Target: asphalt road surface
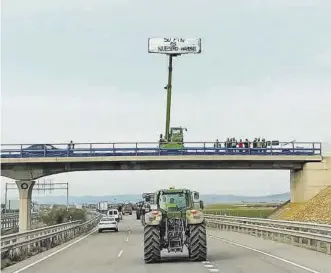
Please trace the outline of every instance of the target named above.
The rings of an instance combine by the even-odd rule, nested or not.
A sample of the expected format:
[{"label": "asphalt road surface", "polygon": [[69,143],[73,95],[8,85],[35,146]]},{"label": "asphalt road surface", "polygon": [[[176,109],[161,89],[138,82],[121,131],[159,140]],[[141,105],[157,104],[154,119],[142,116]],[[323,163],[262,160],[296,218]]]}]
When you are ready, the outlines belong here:
[{"label": "asphalt road surface", "polygon": [[210,272],[231,273],[304,273],[310,272],[319,273],[331,273],[331,259],[329,255],[288,245],[266,240],[243,234],[231,232],[222,232],[215,230],[208,230],[208,261],[203,263],[189,261],[186,253],[180,254],[164,253],[162,262],[157,264],[145,264],[143,258],[143,228],[138,220],[134,216],[125,216],[119,225],[119,232],[107,232],[101,233],[93,232],[33,257],[3,270],[4,273],[56,273],[60,272],[71,273],[156,273],[174,273],[178,272],[187,273],[206,273]]}]

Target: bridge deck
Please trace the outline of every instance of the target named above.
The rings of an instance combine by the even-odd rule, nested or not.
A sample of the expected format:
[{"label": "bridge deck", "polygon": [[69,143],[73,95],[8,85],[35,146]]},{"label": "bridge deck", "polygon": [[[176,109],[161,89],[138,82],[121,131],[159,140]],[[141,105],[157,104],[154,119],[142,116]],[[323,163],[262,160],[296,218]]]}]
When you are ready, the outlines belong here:
[{"label": "bridge deck", "polygon": [[18,157],[14,158],[2,158],[1,164],[12,164],[35,163],[69,163],[80,162],[84,163],[110,162],[176,162],[208,162],[212,161],[225,162],[262,162],[266,163],[285,162],[299,163],[314,162],[318,162],[322,161],[322,156],[318,155],[286,155],[288,156],[280,155],[210,155],[185,155],[181,156],[177,155],[171,155],[157,156],[153,155],[145,156],[138,155],[122,156],[100,156],[60,157],[40,157],[22,158]]},{"label": "bridge deck", "polygon": [[109,157],[140,157],[177,156],[181,157],[186,156],[223,156],[227,157],[231,156],[235,157],[242,156],[254,156],[267,158],[267,156],[302,156],[306,157],[313,156],[317,156],[322,154],[321,142],[302,142],[280,143],[276,146],[269,146],[265,148],[229,148],[225,147],[224,143],[220,143],[221,147],[217,148],[213,147],[214,143],[206,142],[184,143],[184,148],[176,149],[170,149],[160,148],[158,143],[82,143],[76,144],[73,148],[68,146],[68,144],[32,144],[18,145],[6,144],[1,146],[1,158],[57,158],[68,157],[72,158]]}]

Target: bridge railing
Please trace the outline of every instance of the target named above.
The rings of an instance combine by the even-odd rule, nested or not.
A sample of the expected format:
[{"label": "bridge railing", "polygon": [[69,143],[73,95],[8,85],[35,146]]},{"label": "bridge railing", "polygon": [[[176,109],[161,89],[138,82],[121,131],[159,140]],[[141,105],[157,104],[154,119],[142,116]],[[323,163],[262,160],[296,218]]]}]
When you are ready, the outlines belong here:
[{"label": "bridge railing", "polygon": [[9,260],[21,260],[27,257],[46,250],[76,237],[93,229],[99,222],[101,215],[98,214],[90,220],[85,222],[79,221],[74,221],[57,225],[45,227],[37,229],[4,236],[1,239],[1,258]]},{"label": "bridge railing", "polygon": [[206,214],[205,217],[207,226],[226,231],[234,231],[252,235],[293,245],[310,249],[331,255],[331,225],[323,224],[300,222],[263,219],[217,215],[213,214]]},{"label": "bridge railing", "polygon": [[[1,231],[9,230],[13,229],[18,228],[19,218],[19,214],[17,213],[12,213],[8,214],[2,214],[1,217]],[[31,213],[31,224],[37,224],[40,220],[39,214],[37,213]]]},{"label": "bridge railing", "polygon": [[255,147],[252,142],[246,147],[241,148],[229,146],[227,143],[223,142],[216,143],[212,142],[185,142],[181,148],[162,148],[158,142],[127,142],[123,143],[75,143],[73,147],[65,143],[45,144],[1,144],[1,158],[29,157],[75,157],[98,156],[137,156],[188,155],[322,155],[322,146],[321,142],[282,142],[268,143],[269,145],[262,147]]}]

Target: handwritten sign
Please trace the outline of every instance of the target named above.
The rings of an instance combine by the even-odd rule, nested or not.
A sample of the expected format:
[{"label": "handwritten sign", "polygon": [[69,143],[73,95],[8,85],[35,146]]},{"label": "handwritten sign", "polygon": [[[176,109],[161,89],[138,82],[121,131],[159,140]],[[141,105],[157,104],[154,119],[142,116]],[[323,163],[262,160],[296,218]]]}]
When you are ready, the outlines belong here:
[{"label": "handwritten sign", "polygon": [[200,54],[201,52],[201,38],[181,38],[170,37],[166,38],[149,38],[148,41],[148,52],[150,53],[169,54]]}]

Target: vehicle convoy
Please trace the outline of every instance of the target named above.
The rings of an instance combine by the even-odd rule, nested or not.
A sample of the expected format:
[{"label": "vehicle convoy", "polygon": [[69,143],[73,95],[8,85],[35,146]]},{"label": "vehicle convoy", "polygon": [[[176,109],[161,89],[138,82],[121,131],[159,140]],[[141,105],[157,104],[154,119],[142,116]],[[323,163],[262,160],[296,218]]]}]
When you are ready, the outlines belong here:
[{"label": "vehicle convoy", "polygon": [[188,189],[177,189],[171,188],[159,190],[155,193],[155,204],[151,205],[152,210],[144,215],[145,220],[144,233],[144,259],[145,263],[151,263],[161,261],[161,250],[166,249],[170,252],[183,252],[184,246],[188,249],[190,261],[205,261],[207,257],[207,249],[206,230],[203,211],[203,202],[199,200],[199,193]]}]

